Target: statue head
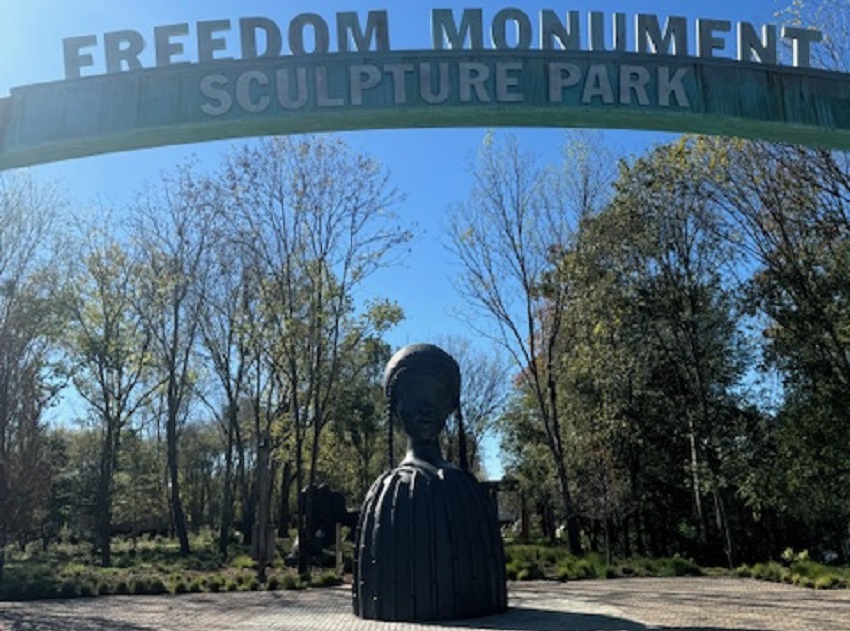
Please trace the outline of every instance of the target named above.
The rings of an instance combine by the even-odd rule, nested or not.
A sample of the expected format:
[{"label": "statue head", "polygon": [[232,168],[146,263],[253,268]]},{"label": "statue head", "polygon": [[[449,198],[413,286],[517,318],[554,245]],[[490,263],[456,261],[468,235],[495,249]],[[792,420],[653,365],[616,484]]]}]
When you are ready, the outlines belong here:
[{"label": "statue head", "polygon": [[458,364],[448,353],[433,344],[413,344],[400,349],[388,362],[384,375],[384,387],[391,414],[401,422],[406,433],[414,440],[435,440],[443,429],[449,416],[459,408],[460,388],[460,372]]}]

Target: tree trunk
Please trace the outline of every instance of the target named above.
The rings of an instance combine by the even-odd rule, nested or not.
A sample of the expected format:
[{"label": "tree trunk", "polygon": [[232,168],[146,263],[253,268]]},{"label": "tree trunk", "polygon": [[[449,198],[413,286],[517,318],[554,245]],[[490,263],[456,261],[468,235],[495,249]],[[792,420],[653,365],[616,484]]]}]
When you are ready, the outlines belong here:
[{"label": "tree trunk", "polygon": [[280,499],[278,525],[278,536],[281,538],[289,538],[290,507],[290,489],[292,482],[292,470],[291,461],[287,460],[283,468],[280,493]]},{"label": "tree trunk", "polygon": [[176,410],[169,410],[166,429],[167,451],[168,465],[171,490],[170,496],[173,519],[180,546],[180,552],[182,556],[187,556],[191,553],[188,537],[186,518],[180,495],[179,486],[178,452],[177,447],[177,423]]},{"label": "tree trunk", "polygon": [[106,435],[103,440],[100,463],[100,473],[98,484],[96,510],[96,539],[101,558],[101,566],[106,567],[111,566],[111,535],[112,485],[114,454],[113,422],[107,421]]},{"label": "tree trunk", "polygon": [[7,540],[7,536],[4,529],[0,529],[0,585],[2,585],[4,580],[5,570],[5,560]]},{"label": "tree trunk", "polygon": [[713,494],[714,495],[715,507],[718,530],[723,538],[723,544],[727,562],[730,569],[735,568],[735,557],[730,528],[724,504],[719,492],[716,489]]},{"label": "tree trunk", "polygon": [[579,535],[579,525],[568,483],[568,475],[562,457],[556,458],[556,470],[560,487],[561,501],[565,515],[569,549],[572,554],[578,556],[582,554],[582,548]]},{"label": "tree trunk", "polygon": [[298,427],[300,420],[296,422],[296,475],[297,485],[296,494],[298,498],[297,505],[297,515],[296,519],[297,523],[298,541],[298,570],[299,574],[305,573],[308,568],[308,556],[307,547],[309,538],[307,532],[308,530],[305,517],[305,506],[302,500],[303,480],[303,439],[301,431]]},{"label": "tree trunk", "polygon": [[700,462],[698,453],[697,440],[694,426],[693,419],[689,418],[689,434],[688,434],[692,474],[693,496],[694,506],[698,522],[700,541],[704,547],[708,539],[707,534],[707,525],[703,508],[700,489],[701,483],[699,469]]},{"label": "tree trunk", "polygon": [[561,500],[565,516],[569,549],[572,554],[578,556],[582,554],[582,548],[579,535],[579,523],[569,485],[569,477],[566,466],[560,432],[560,422],[558,414],[557,388],[555,383],[553,367],[554,363],[550,345],[547,374],[546,393],[548,400],[548,411],[541,401],[539,406],[541,413],[547,416],[547,435],[550,443],[550,447],[556,467],[556,471],[560,488]]},{"label": "tree trunk", "polygon": [[228,425],[225,468],[225,472],[223,484],[223,495],[219,536],[219,552],[222,557],[226,556],[228,546],[230,539],[231,525],[233,512],[233,452],[234,444],[235,406],[231,405],[228,410]]}]

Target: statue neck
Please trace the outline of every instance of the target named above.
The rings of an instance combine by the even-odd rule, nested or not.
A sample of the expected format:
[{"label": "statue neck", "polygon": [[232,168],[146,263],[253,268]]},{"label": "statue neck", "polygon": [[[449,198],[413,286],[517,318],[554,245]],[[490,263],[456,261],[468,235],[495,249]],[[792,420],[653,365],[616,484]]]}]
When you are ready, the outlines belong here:
[{"label": "statue neck", "polygon": [[415,459],[424,461],[436,466],[441,466],[447,463],[443,458],[438,442],[435,440],[416,440],[408,438],[407,452],[403,462],[406,463]]}]

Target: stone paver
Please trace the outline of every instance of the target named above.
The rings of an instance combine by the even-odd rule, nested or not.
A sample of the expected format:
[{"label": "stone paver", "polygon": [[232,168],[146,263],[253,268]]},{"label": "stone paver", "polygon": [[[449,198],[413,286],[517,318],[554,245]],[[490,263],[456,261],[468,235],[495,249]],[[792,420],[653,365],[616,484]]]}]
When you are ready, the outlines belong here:
[{"label": "stone paver", "polygon": [[250,592],[172,596],[122,596],[25,603],[0,602],[0,625],[7,631],[242,631],[253,629],[268,631],[406,631],[486,629],[524,631],[646,631],[652,629],[676,631],[850,631],[850,591],[818,591],[740,579],[689,578],[685,579],[642,579],[556,583],[516,583],[509,585],[510,609],[506,614],[473,620],[435,624],[386,623],[356,619],[350,612],[350,590],[344,587],[298,592]]}]

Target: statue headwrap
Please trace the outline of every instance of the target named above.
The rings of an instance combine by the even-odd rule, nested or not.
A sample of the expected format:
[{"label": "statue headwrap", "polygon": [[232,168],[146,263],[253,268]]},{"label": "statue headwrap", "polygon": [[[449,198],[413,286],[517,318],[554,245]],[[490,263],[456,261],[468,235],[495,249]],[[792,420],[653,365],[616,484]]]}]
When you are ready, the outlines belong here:
[{"label": "statue headwrap", "polygon": [[387,402],[390,469],[393,467],[393,422],[398,386],[402,382],[409,376],[427,374],[439,379],[445,383],[453,397],[453,411],[457,420],[460,467],[468,469],[466,449],[466,439],[460,407],[460,397],[461,379],[459,366],[455,359],[444,350],[433,344],[418,343],[406,346],[395,353],[389,361],[385,369],[383,384]]}]

